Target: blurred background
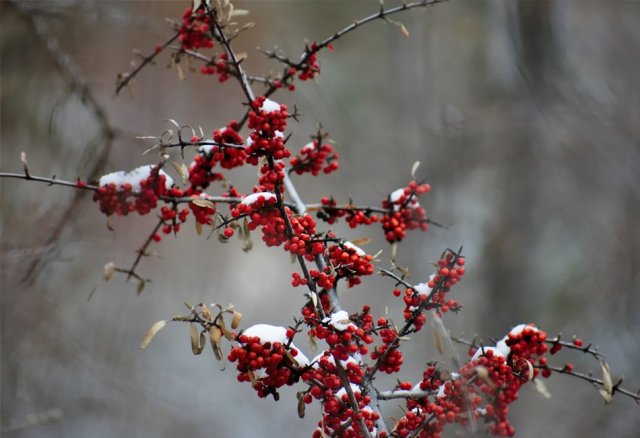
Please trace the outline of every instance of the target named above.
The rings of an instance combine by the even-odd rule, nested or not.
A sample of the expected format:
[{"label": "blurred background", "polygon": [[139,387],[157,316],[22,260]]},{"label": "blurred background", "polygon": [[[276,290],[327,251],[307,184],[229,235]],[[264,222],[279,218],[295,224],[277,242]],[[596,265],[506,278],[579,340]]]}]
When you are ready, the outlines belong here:
[{"label": "blurred background", "polygon": [[[605,352],[615,376],[625,376],[626,387],[640,388],[640,134],[640,3],[631,1],[456,1],[395,16],[412,34],[406,39],[394,25],[377,21],[336,42],[334,53],[322,52],[320,84],[300,83],[296,92],[282,91],[275,99],[300,109],[300,123],[292,123],[290,146],[296,152],[321,123],[337,142],[342,169],[326,178],[294,178],[302,197],[310,203],[329,193],[344,202],[351,196],[360,204],[377,205],[385,195],[408,182],[414,161],[434,189],[421,201],[433,219],[452,227],[412,233],[401,245],[397,261],[410,270],[414,284],[426,279],[443,248],[464,246],[468,273],[452,294],[465,306],[461,313],[443,318],[452,334],[489,341],[521,322],[535,322],[551,334],[578,335]],[[284,390],[280,401],[258,399],[248,384],[237,385],[232,364],[223,369],[208,349],[200,357],[191,355],[187,325],[169,324],[144,352],[138,346],[151,323],[184,312],[183,302],[232,303],[244,314],[243,327],[258,323],[289,325],[303,302],[300,289],[291,289],[289,256],[256,241],[255,249],[246,255],[236,240],[226,245],[193,233],[191,218],[177,239],[167,238],[151,248],[159,256],[143,260],[139,271],[154,281],[137,297],[135,284],[117,275],[88,298],[108,261],[127,267],[156,220],[150,216],[115,219],[112,233],[88,193],[2,178],[1,410],[0,433],[7,437],[138,437],[187,435],[195,437],[309,436],[320,414],[317,404],[307,409],[306,419],[297,419],[295,389]],[[21,171],[20,152],[25,150],[32,174],[85,179],[155,161],[141,153],[153,144],[135,137],[163,133],[168,117],[210,132],[242,114],[242,96],[236,82],[220,83],[184,68],[186,80],[181,82],[165,55],[139,75],[132,90],[114,98],[115,74],[129,70],[134,48],[148,53],[172,34],[165,17],[179,19],[189,1],[99,1],[1,2],[1,171]],[[565,375],[546,381],[552,398],[548,401],[528,385],[512,408],[511,421],[521,437],[637,437],[640,432],[640,411],[634,402],[618,395],[608,407],[593,386]],[[234,40],[237,51],[249,54],[245,67],[254,75],[280,71],[280,66],[255,50],[277,48],[296,58],[307,41],[317,40],[377,10],[377,1],[237,1],[236,7],[250,10],[257,27]],[[394,284],[383,278],[369,278],[359,287],[341,292],[344,306],[354,312],[367,302],[378,313],[401,319],[402,303],[390,294]],[[427,331],[405,346],[406,364],[399,378],[418,382],[426,360],[441,360]],[[348,238],[374,237],[365,248],[370,254],[384,248],[382,265],[388,265],[389,250],[378,227],[352,230],[339,226],[334,229]],[[590,359],[562,351],[555,359],[557,366],[571,360],[578,370],[599,374],[599,365]],[[229,175],[241,191],[248,192],[256,173],[250,168]],[[399,401],[385,402],[386,415],[401,416]],[[295,342],[308,355],[314,354],[301,338]],[[380,388],[392,387],[394,380],[379,379]]]}]

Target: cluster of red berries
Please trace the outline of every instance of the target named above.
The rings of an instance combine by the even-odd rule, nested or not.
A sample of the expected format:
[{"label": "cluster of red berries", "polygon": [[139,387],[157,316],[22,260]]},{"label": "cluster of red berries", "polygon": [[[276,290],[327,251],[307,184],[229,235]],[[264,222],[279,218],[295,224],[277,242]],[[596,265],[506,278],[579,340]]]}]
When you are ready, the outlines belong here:
[{"label": "cluster of red berries", "polygon": [[275,191],[278,186],[280,193],[284,193],[284,184],[281,184],[284,178],[284,171],[285,165],[283,161],[279,160],[272,164],[266,163],[261,166],[260,169],[258,182],[260,191]]},{"label": "cluster of red berries", "polygon": [[390,327],[386,318],[380,317],[377,322],[380,329],[378,332],[382,341],[382,345],[376,347],[371,354],[371,358],[375,360],[380,360],[379,370],[386,373],[391,374],[399,372],[403,363],[403,358],[402,354],[397,348],[397,332],[394,328]]},{"label": "cluster of red berries", "polygon": [[215,45],[212,37],[211,26],[211,18],[204,9],[199,9],[194,13],[193,9],[190,7],[184,11],[182,18],[182,24],[179,30],[179,40],[183,49],[190,50],[205,48],[211,48]]},{"label": "cluster of red berries", "polygon": [[[305,62],[302,66],[298,73],[298,79],[305,81],[314,79],[318,75],[320,74],[320,66],[318,60],[317,51],[317,43],[313,42],[307,50],[312,53],[307,58]],[[296,74],[296,69],[291,68],[293,69],[289,72],[292,76]]]},{"label": "cluster of red berries", "polygon": [[176,207],[171,209],[165,206],[161,207],[161,218],[164,224],[162,230],[166,234],[170,234],[171,232],[178,233],[180,229],[180,224],[186,222],[189,210],[185,208],[178,212]]},{"label": "cluster of red berries", "polygon": [[[281,342],[262,342],[260,337],[241,335],[238,339],[240,345],[233,348],[228,356],[228,360],[233,363],[237,362],[237,369],[239,373],[237,379],[241,382],[250,382],[262,399],[270,394],[277,400],[279,398],[277,389],[285,385],[292,385],[299,381],[301,365],[295,359],[299,354],[298,350]],[[294,334],[293,330],[287,329],[287,339],[291,339]]]},{"label": "cluster of red berries", "polygon": [[[221,167],[225,169],[231,169],[243,165],[246,159],[246,153],[244,148],[216,146],[211,149],[212,158],[213,162],[220,163]],[[215,130],[213,136],[214,141],[220,144],[233,145],[244,145],[244,138],[238,133],[239,125],[237,121],[233,120],[224,128]]]},{"label": "cluster of red berries", "polygon": [[338,207],[336,202],[333,198],[323,197],[321,200],[322,207],[317,214],[318,218],[330,224],[334,224],[338,218],[344,217],[351,228],[355,228],[359,225],[369,225],[378,221],[378,216],[369,211],[354,208],[349,205],[345,207]]},{"label": "cluster of red berries", "polygon": [[[214,203],[210,202],[206,204],[201,204],[194,202],[190,202],[189,206],[194,216],[197,223],[204,225],[212,225],[214,221],[214,216],[216,212],[216,207]],[[202,194],[197,193],[192,195],[193,200],[202,199],[206,200],[206,196],[202,198]]]},{"label": "cluster of red berries", "polygon": [[139,191],[134,192],[132,184],[127,182],[117,185],[113,182],[101,186],[94,193],[93,200],[99,203],[99,208],[101,212],[108,216],[115,214],[119,216],[125,216],[129,213],[135,211],[141,215],[144,215],[156,208],[159,197],[173,195],[173,189],[167,187],[167,178],[163,172],[156,166],[151,171],[148,177],[140,180],[139,183],[140,187]]},{"label": "cluster of red berries", "polygon": [[[322,420],[318,422],[318,427],[314,432],[312,437],[317,438],[329,436],[333,436],[341,438],[355,438],[364,436],[364,432],[361,430],[360,421],[362,420],[370,433],[374,431],[375,425],[380,417],[379,414],[371,410],[368,406],[371,402],[371,398],[367,395],[363,395],[357,386],[352,385],[351,389],[358,406],[358,411],[355,411],[352,407],[346,390],[342,389],[331,395],[328,389],[327,394],[323,394],[322,401]],[[385,435],[380,434],[379,437],[384,438]]]},{"label": "cluster of red berries", "polygon": [[327,174],[331,173],[339,168],[339,154],[335,152],[333,146],[327,143],[320,144],[319,139],[315,139],[303,147],[297,156],[291,158],[290,162],[291,168],[296,174],[301,175],[304,173],[310,173],[316,177],[321,171]]},{"label": "cluster of red berries", "polygon": [[200,72],[205,75],[213,75],[218,74],[218,80],[220,83],[224,82],[229,79],[230,75],[229,76],[228,60],[227,62],[228,56],[226,53],[222,53],[216,58],[218,59],[213,58],[210,62],[200,68]]},{"label": "cluster of red berries", "polygon": [[388,196],[382,203],[382,207],[389,211],[383,215],[381,220],[387,241],[391,243],[401,241],[406,235],[406,230],[420,229],[424,231],[428,229],[427,215],[425,209],[421,207],[418,201],[418,196],[430,191],[430,184],[419,184],[415,181],[411,181],[407,187],[395,191]]},{"label": "cluster of red berries", "polygon": [[375,271],[375,267],[371,262],[373,257],[348,242],[341,245],[332,245],[328,247],[328,253],[329,265],[326,269],[329,273],[332,267],[335,271],[337,279],[346,278],[348,282],[348,286],[352,287],[361,283],[361,276],[372,275]]},{"label": "cluster of red berries", "polygon": [[258,157],[263,156],[268,154],[275,159],[278,160],[289,157],[291,153],[285,146],[283,134],[287,125],[288,111],[286,105],[282,105],[260,96],[253,101],[251,105],[252,109],[248,115],[248,126],[252,131],[249,135],[249,140],[247,145],[246,152],[249,155],[248,162],[254,165],[258,165]]}]

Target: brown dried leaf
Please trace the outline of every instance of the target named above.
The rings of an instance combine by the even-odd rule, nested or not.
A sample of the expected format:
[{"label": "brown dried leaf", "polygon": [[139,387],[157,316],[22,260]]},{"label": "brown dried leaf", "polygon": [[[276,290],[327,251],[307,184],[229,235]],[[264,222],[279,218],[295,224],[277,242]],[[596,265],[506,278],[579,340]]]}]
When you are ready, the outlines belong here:
[{"label": "brown dried leaf", "polygon": [[201,308],[202,308],[201,312],[203,317],[208,321],[211,321],[213,316],[211,311],[209,309],[205,303],[201,303]]},{"label": "brown dried leaf", "polygon": [[206,199],[198,198],[193,198],[191,202],[195,205],[199,207],[206,208],[210,208],[215,209],[216,205],[211,201]]},{"label": "brown dried leaf", "polygon": [[145,349],[149,344],[155,335],[165,326],[168,321],[166,320],[162,320],[156,322],[150,327],[141,344],[140,345],[140,349]]},{"label": "brown dried leaf", "polygon": [[202,224],[196,220],[195,223],[195,230],[197,235],[201,235],[202,233],[203,227],[202,229]]},{"label": "brown dried leaf", "polygon": [[193,354],[195,355],[199,354],[198,349],[199,351],[199,339],[198,332],[197,328],[194,323],[190,323],[190,334],[191,346]]},{"label": "brown dried leaf", "polygon": [[304,392],[299,392],[296,394],[298,401],[297,410],[299,418],[304,418],[305,414],[306,405],[304,401]]},{"label": "brown dried leaf", "polygon": [[233,329],[237,329],[239,326],[242,316],[243,315],[239,312],[234,310],[233,313],[231,325],[232,330]]},{"label": "brown dried leaf", "polygon": [[432,330],[432,334],[434,345],[436,349],[439,353],[441,355],[445,354],[444,353],[441,336],[437,330]]}]

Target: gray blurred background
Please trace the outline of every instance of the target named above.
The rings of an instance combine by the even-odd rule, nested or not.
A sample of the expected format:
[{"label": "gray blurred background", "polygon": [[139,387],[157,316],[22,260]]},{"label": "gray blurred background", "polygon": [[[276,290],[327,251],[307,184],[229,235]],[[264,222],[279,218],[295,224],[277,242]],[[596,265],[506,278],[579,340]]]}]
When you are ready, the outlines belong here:
[{"label": "gray blurred background", "polygon": [[[425,280],[443,248],[465,246],[468,274],[452,294],[465,306],[462,313],[444,318],[453,334],[486,339],[503,335],[515,323],[535,322],[552,334],[577,335],[601,347],[614,371],[632,389],[640,388],[640,234],[637,228],[640,221],[640,4],[632,1],[456,1],[395,16],[412,34],[407,39],[392,25],[377,21],[337,42],[335,53],[322,53],[320,84],[298,84],[298,91],[278,94],[277,101],[300,107],[300,124],[292,123],[292,149],[304,145],[319,122],[332,134],[342,155],[340,172],[321,179],[295,178],[299,191],[309,203],[327,194],[372,205],[408,181],[415,160],[434,189],[423,201],[432,218],[453,227],[412,234],[400,247],[399,263],[409,268],[414,283]],[[289,256],[257,242],[253,251],[245,255],[236,240],[226,246],[195,234],[191,220],[177,239],[169,238],[152,248],[160,257],[143,260],[139,270],[154,281],[137,297],[134,285],[117,276],[86,300],[108,261],[128,267],[155,219],[136,216],[114,220],[112,233],[88,193],[77,196],[74,190],[15,180],[2,180],[1,436],[11,437],[139,437],[188,435],[194,437],[309,436],[320,412],[315,404],[301,421],[296,414],[295,390],[284,390],[280,402],[257,399],[249,385],[237,385],[232,365],[223,371],[209,350],[197,358],[191,354],[186,325],[168,325],[144,352],[137,348],[150,323],[183,312],[183,301],[233,303],[244,315],[244,327],[255,323],[290,324],[302,304],[301,291],[290,287]],[[211,131],[243,113],[238,85],[187,72],[182,83],[163,57],[137,77],[132,98],[126,91],[114,99],[114,77],[129,67],[134,47],[146,53],[171,35],[165,16],[178,19],[188,2],[22,2],[20,8],[3,0],[1,6],[2,171],[20,171],[20,151],[25,151],[33,174],[74,179],[142,165],[153,159],[140,154],[151,144],[134,137],[159,134],[168,126],[162,122],[169,117]],[[619,396],[607,407],[595,389],[564,375],[546,381],[553,398],[545,400],[530,386],[512,406],[512,422],[521,437],[636,437],[640,432],[640,409],[631,401]],[[254,49],[279,47],[292,57],[301,52],[305,39],[318,40],[377,9],[377,1],[238,1],[236,7],[249,9],[257,27],[236,39],[234,47],[249,54],[246,66],[251,74],[280,70]],[[376,313],[401,319],[402,304],[390,294],[392,282],[373,277],[342,295],[345,307],[354,311],[369,302]],[[440,359],[427,332],[406,346],[407,363],[400,377],[416,382],[427,359]],[[385,266],[390,255],[379,228],[334,228],[349,238],[375,237],[365,249],[372,254],[382,248]],[[595,362],[563,351],[555,363],[574,362],[578,370],[600,372]],[[246,193],[256,174],[251,169],[234,172],[232,180]],[[401,415],[398,401],[386,402],[387,415]],[[314,354],[301,338],[297,343],[308,354]]]}]

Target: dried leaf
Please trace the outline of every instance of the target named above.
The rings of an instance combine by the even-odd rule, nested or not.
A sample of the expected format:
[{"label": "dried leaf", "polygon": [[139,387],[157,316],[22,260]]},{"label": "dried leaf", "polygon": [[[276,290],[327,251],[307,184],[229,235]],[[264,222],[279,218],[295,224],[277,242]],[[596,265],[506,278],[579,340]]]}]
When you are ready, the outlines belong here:
[{"label": "dried leaf", "polygon": [[483,366],[476,366],[475,368],[475,372],[479,379],[486,383],[486,384],[492,388],[494,387],[494,383],[490,377],[489,372],[487,368]]},{"label": "dried leaf", "polygon": [[551,395],[546,386],[546,385],[543,380],[538,378],[533,381],[535,389],[546,399],[550,399]]},{"label": "dried leaf", "polygon": [[605,400],[606,403],[610,403],[613,398],[613,385],[610,368],[607,362],[601,359],[600,363],[602,371],[603,389],[599,390],[601,394]]},{"label": "dried leaf", "polygon": [[23,150],[20,154],[20,159],[24,166],[26,168],[28,165],[26,153]]},{"label": "dried leaf", "polygon": [[393,243],[391,247],[391,261],[395,264],[396,257],[397,255],[398,247],[397,243]]},{"label": "dried leaf", "polygon": [[196,220],[195,223],[195,230],[197,235],[201,235],[202,233],[203,228],[201,223]]},{"label": "dried leaf", "polygon": [[114,263],[112,262],[108,262],[104,267],[103,273],[103,277],[104,281],[109,281],[112,277],[115,271],[116,267]]},{"label": "dried leaf", "polygon": [[522,359],[527,365],[528,368],[527,379],[529,381],[533,380],[534,374],[534,369],[533,365],[530,361],[526,359]]},{"label": "dried leaf", "polygon": [[249,10],[239,9],[234,9],[231,13],[230,15],[231,17],[242,16],[249,14]]},{"label": "dried leaf", "polygon": [[304,418],[306,405],[304,401],[304,392],[298,392],[296,396],[297,396],[298,401],[297,410],[299,418]]},{"label": "dried leaf", "polygon": [[242,316],[243,315],[239,312],[234,310],[233,313],[231,325],[232,330],[233,329],[237,329],[239,326]]},{"label": "dried leaf", "polygon": [[198,332],[197,328],[194,323],[190,323],[190,334],[191,346],[193,354],[195,355],[199,354],[198,349],[199,351],[199,339]]},{"label": "dried leaf", "polygon": [[309,343],[311,350],[315,352],[318,350],[318,346],[314,336],[310,335],[309,336]]},{"label": "dried leaf", "polygon": [[110,231],[114,231],[114,228],[110,216],[108,219],[107,217],[107,221],[106,225],[108,230]]},{"label": "dried leaf", "polygon": [[212,313],[206,305],[207,304],[201,303],[201,308],[202,308],[201,312],[203,317],[208,321],[211,321],[213,316]]},{"label": "dried leaf", "polygon": [[413,165],[411,171],[411,175],[413,179],[417,179],[416,178],[415,174],[421,163],[419,162],[421,161],[416,161]]},{"label": "dried leaf", "polygon": [[366,245],[372,241],[372,238],[370,237],[365,237],[357,239],[351,241],[353,245],[360,246]]},{"label": "dried leaf", "polygon": [[314,309],[315,308],[317,308],[318,302],[318,297],[316,293],[312,291],[311,290],[310,294]]},{"label": "dried leaf", "polygon": [[404,35],[402,36],[409,37],[410,35],[410,34],[406,27],[402,23],[398,22],[396,22],[396,24],[399,28],[400,32]]},{"label": "dried leaf", "polygon": [[209,334],[211,346],[215,356],[218,361],[222,360],[223,356],[220,344],[222,333],[219,328],[215,326],[211,326],[209,329]]},{"label": "dried leaf", "polygon": [[137,295],[140,295],[143,291],[146,285],[146,281],[141,279],[138,284],[137,289]]},{"label": "dried leaf", "polygon": [[189,172],[187,166],[183,163],[177,163],[172,161],[171,163],[174,168],[176,171],[180,176],[182,180],[183,184],[186,184],[189,179]]},{"label": "dried leaf", "polygon": [[149,329],[142,342],[140,346],[141,349],[145,349],[149,344],[155,335],[165,326],[168,321],[166,320],[162,320],[154,323]]},{"label": "dried leaf", "polygon": [[432,334],[434,345],[439,354],[443,355],[444,353],[443,347],[442,344],[442,340],[438,331],[436,330],[432,330]]},{"label": "dried leaf", "polygon": [[206,199],[198,198],[194,198],[190,201],[195,205],[199,207],[215,209],[216,205],[211,201]]}]

